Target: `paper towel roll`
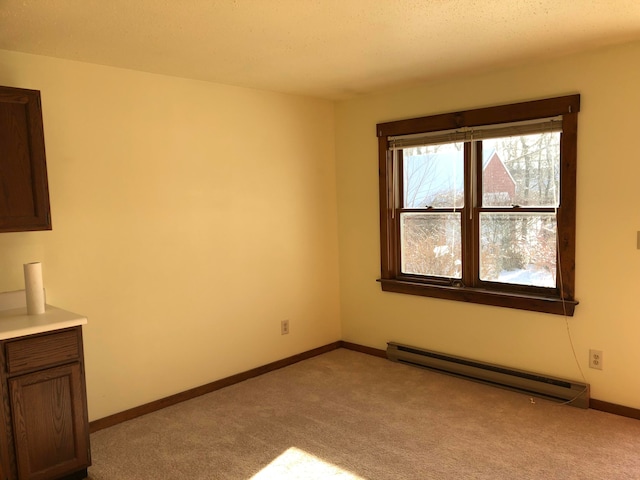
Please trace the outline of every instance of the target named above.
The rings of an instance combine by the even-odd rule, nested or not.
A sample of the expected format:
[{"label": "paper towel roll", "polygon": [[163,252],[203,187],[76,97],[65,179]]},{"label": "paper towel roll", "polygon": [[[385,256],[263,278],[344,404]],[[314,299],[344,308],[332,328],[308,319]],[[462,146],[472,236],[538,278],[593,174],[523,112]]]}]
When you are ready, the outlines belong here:
[{"label": "paper towel roll", "polygon": [[42,266],[40,262],[34,262],[32,263],[24,264],[25,285],[27,309],[28,315],[41,314],[45,312],[45,303],[43,283],[42,272]]}]

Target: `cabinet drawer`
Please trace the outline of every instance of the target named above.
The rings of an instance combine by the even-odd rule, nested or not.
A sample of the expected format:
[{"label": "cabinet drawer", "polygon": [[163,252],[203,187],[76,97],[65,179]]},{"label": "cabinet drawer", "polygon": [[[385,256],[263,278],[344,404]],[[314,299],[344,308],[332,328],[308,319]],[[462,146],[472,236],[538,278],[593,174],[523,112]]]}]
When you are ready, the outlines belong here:
[{"label": "cabinet drawer", "polygon": [[6,350],[7,370],[9,375],[30,371],[80,359],[80,348],[78,330],[74,328],[49,334],[27,338],[7,343],[5,346]]}]

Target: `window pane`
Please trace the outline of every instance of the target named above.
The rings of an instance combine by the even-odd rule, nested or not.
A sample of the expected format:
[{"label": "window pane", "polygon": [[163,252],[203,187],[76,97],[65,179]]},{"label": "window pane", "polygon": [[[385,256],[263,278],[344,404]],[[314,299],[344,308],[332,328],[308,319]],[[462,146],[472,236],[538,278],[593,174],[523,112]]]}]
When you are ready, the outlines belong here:
[{"label": "window pane", "polygon": [[403,273],[453,278],[461,278],[461,213],[401,213],[401,269]]},{"label": "window pane", "polygon": [[503,283],[556,288],[556,219],[553,213],[512,214],[508,213],[493,214],[489,213],[480,213],[480,232],[481,236],[480,253],[480,279],[484,281],[494,281]]},{"label": "window pane", "polygon": [[555,207],[559,206],[560,136],[559,132],[493,139],[483,141],[483,165],[482,178],[483,206],[509,206],[513,205]]},{"label": "window pane", "polygon": [[429,206],[436,208],[462,208],[464,201],[464,143],[453,143],[452,144],[434,145],[403,149],[403,207],[408,208],[424,208]]}]

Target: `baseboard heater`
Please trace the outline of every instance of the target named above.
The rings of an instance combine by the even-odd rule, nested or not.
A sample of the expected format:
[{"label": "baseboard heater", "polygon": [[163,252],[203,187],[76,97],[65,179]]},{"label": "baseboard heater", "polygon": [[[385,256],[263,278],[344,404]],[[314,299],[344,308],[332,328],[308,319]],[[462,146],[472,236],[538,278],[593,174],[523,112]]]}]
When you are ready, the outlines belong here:
[{"label": "baseboard heater", "polygon": [[479,382],[555,401],[564,402],[577,407],[589,408],[590,389],[588,384],[571,381],[472,360],[400,344],[393,342],[388,342],[387,355],[389,360],[425,368]]}]

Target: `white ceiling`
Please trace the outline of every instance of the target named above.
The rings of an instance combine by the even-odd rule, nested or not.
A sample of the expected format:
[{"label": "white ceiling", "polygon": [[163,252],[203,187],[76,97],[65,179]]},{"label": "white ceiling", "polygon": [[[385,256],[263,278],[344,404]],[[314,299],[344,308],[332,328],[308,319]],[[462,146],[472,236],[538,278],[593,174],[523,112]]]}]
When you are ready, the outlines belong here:
[{"label": "white ceiling", "polygon": [[0,0],[0,48],[227,84],[335,99],[349,98],[358,95],[441,78],[449,75],[471,73],[640,39],[640,0]]}]

